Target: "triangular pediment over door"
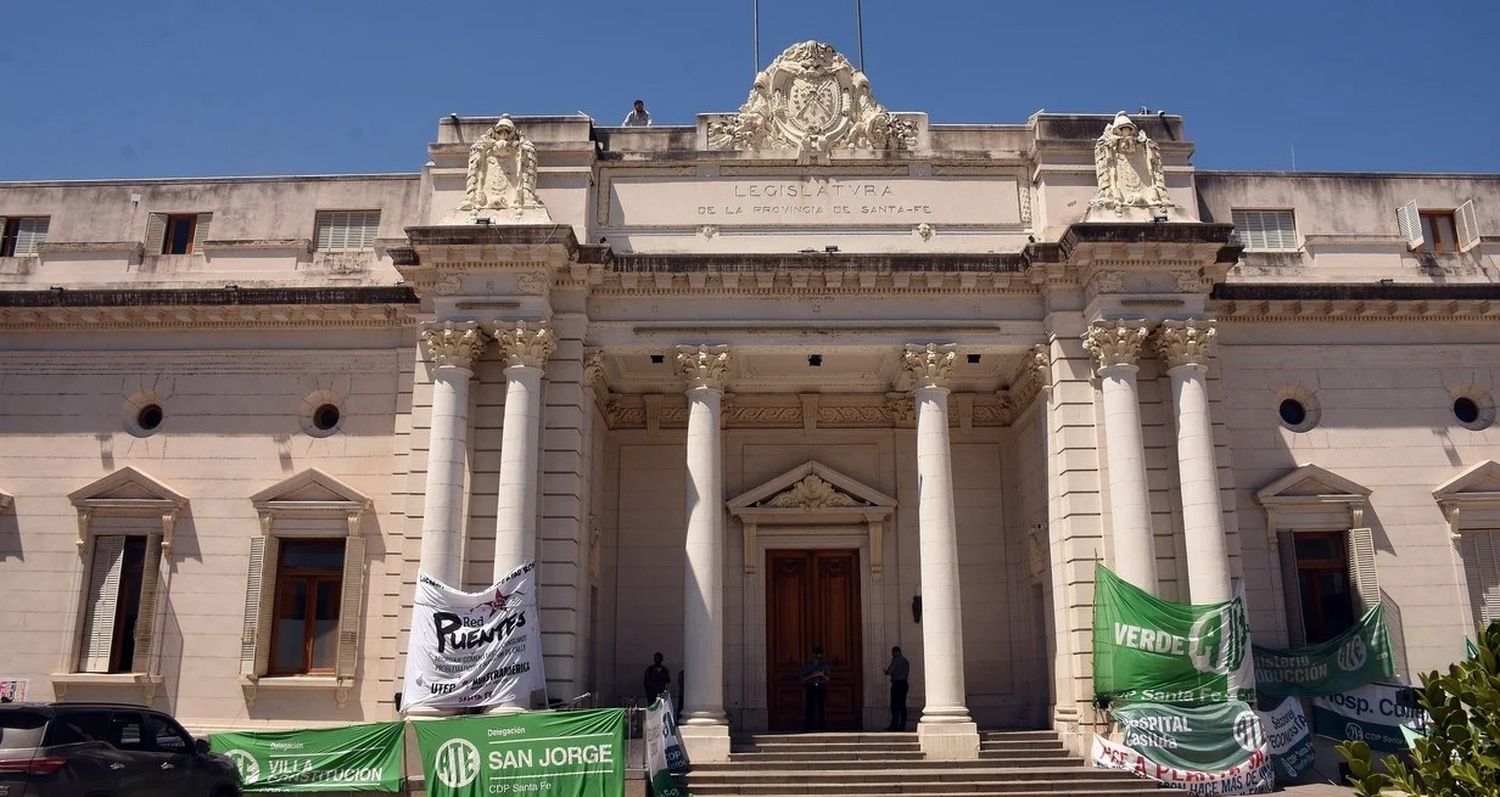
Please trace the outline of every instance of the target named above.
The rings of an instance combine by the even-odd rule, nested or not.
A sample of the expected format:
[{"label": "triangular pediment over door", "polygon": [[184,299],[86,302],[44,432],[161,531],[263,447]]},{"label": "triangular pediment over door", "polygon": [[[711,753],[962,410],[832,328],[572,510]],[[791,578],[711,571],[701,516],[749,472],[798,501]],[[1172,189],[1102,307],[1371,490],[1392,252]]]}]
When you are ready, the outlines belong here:
[{"label": "triangular pediment over door", "polygon": [[725,506],[741,523],[744,531],[745,573],[750,576],[756,572],[759,557],[756,546],[758,533],[765,527],[843,526],[859,528],[868,536],[870,557],[869,567],[872,578],[878,582],[883,565],[883,530],[897,506],[894,498],[828,466],[810,460],[730,499]]}]

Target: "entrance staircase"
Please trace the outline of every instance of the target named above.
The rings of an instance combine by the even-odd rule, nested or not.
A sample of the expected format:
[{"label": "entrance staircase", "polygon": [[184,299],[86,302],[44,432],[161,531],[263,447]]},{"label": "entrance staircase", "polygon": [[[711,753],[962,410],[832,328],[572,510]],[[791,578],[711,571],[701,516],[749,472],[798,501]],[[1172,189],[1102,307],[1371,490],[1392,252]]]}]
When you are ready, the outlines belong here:
[{"label": "entrance staircase", "polygon": [[946,795],[1005,795],[1009,797],[1058,797],[1062,794],[1113,795],[1155,791],[1155,784],[1123,772],[1097,769],[1070,755],[1052,731],[982,732],[979,761],[949,762],[924,760],[915,733],[862,733],[758,734],[734,738],[730,763],[696,764],[685,782],[694,796],[729,795],[823,796],[900,795],[915,797]]}]

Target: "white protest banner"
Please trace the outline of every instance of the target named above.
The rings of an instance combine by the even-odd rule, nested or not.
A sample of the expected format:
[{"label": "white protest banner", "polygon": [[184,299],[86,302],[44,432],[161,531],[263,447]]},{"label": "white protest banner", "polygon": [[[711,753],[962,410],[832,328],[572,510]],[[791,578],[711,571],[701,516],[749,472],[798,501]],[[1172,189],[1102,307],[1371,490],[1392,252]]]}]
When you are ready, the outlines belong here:
[{"label": "white protest banner", "polygon": [[679,785],[673,775],[688,773],[690,766],[678,732],[670,697],[664,693],[651,704],[644,717],[643,734],[646,746],[648,776],[653,794],[657,797],[691,797],[688,791]]},{"label": "white protest banner", "polygon": [[545,689],[540,628],[533,580],[534,562],[527,562],[482,592],[461,592],[422,573],[418,576],[407,655],[403,707],[478,707],[507,703],[529,706],[532,692]]},{"label": "white protest banner", "polygon": [[1284,783],[1298,780],[1310,770],[1315,762],[1315,753],[1312,743],[1309,723],[1298,698],[1286,697],[1275,709],[1259,712],[1269,752],[1275,765],[1278,781]]},{"label": "white protest banner", "polygon": [[1275,783],[1271,759],[1264,745],[1247,752],[1245,760],[1221,770],[1205,771],[1183,769],[1155,761],[1131,747],[1109,741],[1100,736],[1095,736],[1092,748],[1092,758],[1095,766],[1130,772],[1140,777],[1154,780],[1167,787],[1183,790],[1196,795],[1230,795],[1264,793],[1271,791]]}]

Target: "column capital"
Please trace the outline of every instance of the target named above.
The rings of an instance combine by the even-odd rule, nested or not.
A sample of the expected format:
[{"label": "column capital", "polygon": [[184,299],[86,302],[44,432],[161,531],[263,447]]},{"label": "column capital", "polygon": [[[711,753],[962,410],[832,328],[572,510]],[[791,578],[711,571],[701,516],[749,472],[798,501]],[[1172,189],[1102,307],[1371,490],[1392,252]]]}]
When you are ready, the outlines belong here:
[{"label": "column capital", "polygon": [[676,347],[674,363],[677,373],[684,381],[686,390],[704,389],[723,391],[728,383],[730,360],[729,347],[722,345],[681,345]]},{"label": "column capital", "polygon": [[1037,385],[1040,391],[1050,393],[1052,388],[1050,347],[1044,343],[1034,344],[1026,356],[1027,377]]},{"label": "column capital", "polygon": [[1211,320],[1165,320],[1160,328],[1157,343],[1157,351],[1170,370],[1183,366],[1207,367],[1209,351],[1216,335],[1215,322]]},{"label": "column capital", "polygon": [[556,338],[548,325],[543,323],[497,321],[491,323],[490,330],[508,367],[521,366],[541,369],[556,350]]},{"label": "column capital", "polygon": [[423,324],[420,335],[422,343],[427,347],[434,366],[469,369],[482,352],[486,339],[477,322],[450,322],[430,322]]},{"label": "column capital", "polygon": [[583,365],[583,384],[593,390],[596,395],[602,396],[608,393],[608,387],[603,362],[602,352],[597,349],[587,349],[585,353]]},{"label": "column capital", "polygon": [[928,388],[948,389],[953,364],[956,358],[956,344],[906,344],[902,356],[902,365],[914,380],[913,390]]},{"label": "column capital", "polygon": [[1096,372],[1112,367],[1128,366],[1133,369],[1137,366],[1149,330],[1144,320],[1133,319],[1129,320],[1097,320],[1092,322],[1083,336],[1084,347],[1093,356]]}]

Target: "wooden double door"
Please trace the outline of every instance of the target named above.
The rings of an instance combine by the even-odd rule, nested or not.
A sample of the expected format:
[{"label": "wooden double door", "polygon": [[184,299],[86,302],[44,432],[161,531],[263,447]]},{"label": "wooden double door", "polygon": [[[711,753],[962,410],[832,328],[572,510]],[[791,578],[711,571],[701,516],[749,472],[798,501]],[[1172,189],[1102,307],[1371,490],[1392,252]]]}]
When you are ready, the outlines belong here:
[{"label": "wooden double door", "polygon": [[804,688],[801,678],[804,665],[811,659],[813,647],[821,647],[831,672],[826,689],[826,730],[859,730],[862,726],[863,677],[859,556],[857,550],[767,550],[767,643],[769,728],[773,731],[802,730],[804,715]]}]

